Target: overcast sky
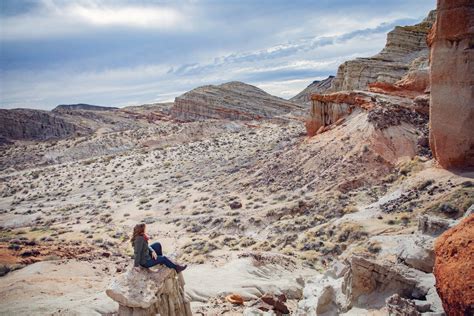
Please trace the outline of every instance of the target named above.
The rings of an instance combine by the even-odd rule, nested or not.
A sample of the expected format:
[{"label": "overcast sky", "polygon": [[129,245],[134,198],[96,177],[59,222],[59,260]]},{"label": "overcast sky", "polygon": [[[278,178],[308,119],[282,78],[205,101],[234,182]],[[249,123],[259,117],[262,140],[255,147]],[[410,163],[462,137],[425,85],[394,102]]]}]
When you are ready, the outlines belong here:
[{"label": "overcast sky", "polygon": [[413,24],[423,19],[435,5],[435,0],[315,0],[311,1],[247,0],[189,0],[185,1],[121,0],[0,0],[0,108],[24,107],[50,109],[59,104],[82,103],[117,106],[167,101],[197,86],[237,80],[255,85],[272,94],[285,98],[293,96],[313,81],[335,73],[339,64],[346,60],[375,54],[384,46],[387,32],[397,25]]}]

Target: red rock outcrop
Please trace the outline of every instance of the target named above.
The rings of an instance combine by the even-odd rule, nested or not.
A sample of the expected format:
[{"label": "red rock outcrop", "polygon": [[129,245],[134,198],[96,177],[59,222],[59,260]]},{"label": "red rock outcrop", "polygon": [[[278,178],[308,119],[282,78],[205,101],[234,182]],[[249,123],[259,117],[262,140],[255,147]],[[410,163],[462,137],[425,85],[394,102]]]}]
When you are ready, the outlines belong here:
[{"label": "red rock outcrop", "polygon": [[474,167],[474,2],[470,0],[438,0],[437,22],[434,31],[429,38],[431,45],[431,96],[430,119],[430,145],[434,155],[440,165],[446,168],[465,168]]},{"label": "red rock outcrop", "polygon": [[442,300],[444,309],[448,315],[474,315],[474,292],[473,288],[474,282],[474,215],[471,215],[459,224],[445,232],[436,240],[435,247],[435,258],[434,272],[436,279],[436,288],[439,295]]},{"label": "red rock outcrop", "polygon": [[364,108],[369,108],[373,106],[373,103],[370,96],[364,93],[351,91],[353,92],[340,92],[329,94],[313,94],[311,97],[312,101],[312,105],[310,109],[310,115],[305,123],[308,136],[311,137],[323,131],[323,128],[334,124],[351,113],[353,108],[357,106]]}]

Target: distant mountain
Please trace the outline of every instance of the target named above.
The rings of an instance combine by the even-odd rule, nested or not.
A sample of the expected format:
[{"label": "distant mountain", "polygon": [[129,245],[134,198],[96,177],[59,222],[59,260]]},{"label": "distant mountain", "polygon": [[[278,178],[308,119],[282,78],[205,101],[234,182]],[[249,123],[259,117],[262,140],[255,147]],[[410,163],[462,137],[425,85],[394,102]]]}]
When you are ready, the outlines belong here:
[{"label": "distant mountain", "polygon": [[295,96],[290,99],[290,101],[296,102],[304,104],[310,103],[311,98],[311,94],[316,93],[323,93],[331,87],[332,82],[334,78],[334,76],[329,76],[329,77],[323,80],[318,81],[314,81],[302,91]]},{"label": "distant mountain", "polygon": [[240,82],[235,81],[219,85],[208,85],[196,88],[176,98],[173,106],[171,110],[171,116],[176,119],[184,121],[189,121],[213,119],[250,120],[270,118],[288,113],[303,108],[300,104],[293,102],[271,95],[260,89],[254,86]]},{"label": "distant mountain", "polygon": [[56,106],[52,111],[54,112],[64,110],[68,111],[69,110],[81,110],[102,111],[107,111],[119,109],[116,107],[110,107],[94,105],[80,103],[78,104],[64,104]]}]

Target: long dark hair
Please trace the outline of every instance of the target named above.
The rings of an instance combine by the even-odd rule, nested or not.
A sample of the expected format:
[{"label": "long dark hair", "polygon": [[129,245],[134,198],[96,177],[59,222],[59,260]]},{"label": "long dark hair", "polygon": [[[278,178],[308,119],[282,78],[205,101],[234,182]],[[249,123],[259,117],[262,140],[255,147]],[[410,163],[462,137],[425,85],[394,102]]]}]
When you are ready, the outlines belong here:
[{"label": "long dark hair", "polygon": [[134,242],[136,237],[142,235],[144,235],[145,229],[145,223],[141,223],[136,225],[135,226],[133,230],[133,234],[130,240],[133,245]]}]

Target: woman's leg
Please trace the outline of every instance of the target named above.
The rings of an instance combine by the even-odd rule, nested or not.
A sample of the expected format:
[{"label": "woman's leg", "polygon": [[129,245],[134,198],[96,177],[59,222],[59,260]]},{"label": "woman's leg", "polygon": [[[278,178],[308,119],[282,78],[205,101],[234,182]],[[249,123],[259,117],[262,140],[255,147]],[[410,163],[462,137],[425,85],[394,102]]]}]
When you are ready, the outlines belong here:
[{"label": "woman's leg", "polygon": [[175,264],[169,259],[165,256],[157,256],[159,257],[155,260],[160,264],[163,264],[169,268],[174,269],[176,270],[177,266],[176,264]]},{"label": "woman's leg", "polygon": [[162,247],[160,243],[158,242],[154,242],[156,243],[153,243],[150,247],[154,249],[154,250],[158,256],[162,256],[163,255],[162,251]]},{"label": "woman's leg", "polygon": [[148,260],[147,261],[143,266],[147,268],[153,267],[154,266],[158,264],[162,264],[168,267],[168,268],[175,269],[176,271],[177,265],[172,262],[171,260],[164,256],[158,256],[156,260],[152,258]]}]

